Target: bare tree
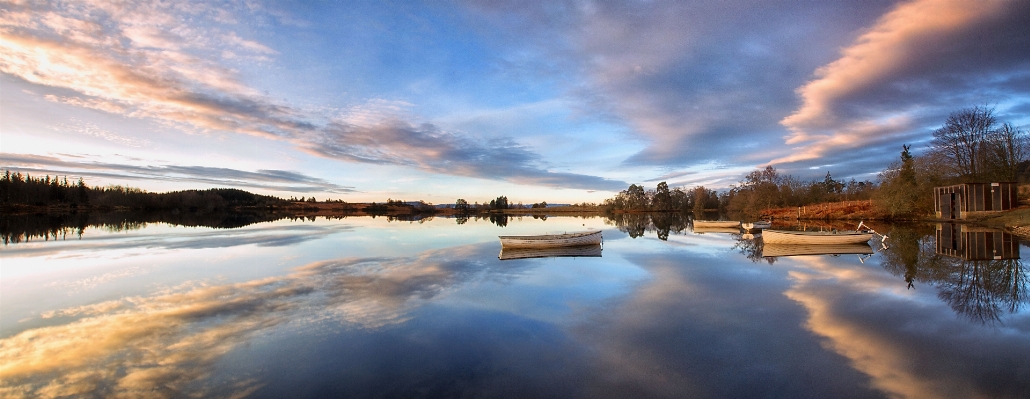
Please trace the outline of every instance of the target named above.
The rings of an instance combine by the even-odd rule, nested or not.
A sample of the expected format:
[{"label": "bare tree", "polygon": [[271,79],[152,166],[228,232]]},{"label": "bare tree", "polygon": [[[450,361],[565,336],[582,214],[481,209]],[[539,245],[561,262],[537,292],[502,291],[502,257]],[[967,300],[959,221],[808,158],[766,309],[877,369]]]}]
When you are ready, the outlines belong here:
[{"label": "bare tree", "polygon": [[1026,131],[1018,129],[1006,122],[999,128],[992,132],[989,146],[990,154],[988,158],[991,167],[993,178],[1000,180],[1014,181],[1018,179],[1019,173],[1019,164],[1028,159],[1028,140]]},{"label": "bare tree", "polygon": [[964,179],[973,180],[979,180],[985,178],[989,155],[988,148],[991,134],[997,121],[993,109],[983,106],[975,106],[950,114],[944,126],[934,131],[931,146],[932,152],[936,155],[948,159],[954,168],[957,175]]}]

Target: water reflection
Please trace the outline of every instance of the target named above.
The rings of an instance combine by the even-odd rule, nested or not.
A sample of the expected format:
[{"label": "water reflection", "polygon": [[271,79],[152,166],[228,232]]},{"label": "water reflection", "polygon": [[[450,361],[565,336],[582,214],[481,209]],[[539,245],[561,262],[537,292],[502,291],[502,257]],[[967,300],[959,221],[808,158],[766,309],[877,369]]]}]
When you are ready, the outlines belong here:
[{"label": "water reflection", "polygon": [[[99,252],[141,248],[152,250],[159,249],[205,249],[226,248],[253,245],[264,247],[285,247],[322,238],[332,233],[349,230],[349,226],[325,226],[309,224],[263,226],[246,230],[208,230],[184,234],[172,238],[167,232],[154,234],[140,233],[129,238],[123,237],[115,238],[77,234],[78,239],[64,243],[59,246],[39,246],[13,245],[3,249],[6,257],[38,257],[77,252]],[[131,226],[103,224],[104,228],[110,232],[118,232],[144,229],[148,224],[130,225]],[[67,238],[59,236],[62,240]]]},{"label": "water reflection", "polygon": [[567,257],[602,257],[602,246],[598,244],[596,245],[586,245],[546,248],[516,248],[502,247],[501,251],[497,257],[501,260],[525,259],[534,258]]},{"label": "water reflection", "polygon": [[883,252],[882,266],[893,274],[903,276],[908,289],[913,289],[920,283],[930,284],[939,290],[938,297],[950,306],[957,313],[981,323],[997,323],[1003,314],[1015,312],[1027,304],[1028,272],[1019,256],[1018,240],[1010,234],[1000,231],[945,224],[936,226],[895,226],[890,233],[891,248]]},{"label": "water reflection", "polygon": [[766,262],[770,265],[776,263],[776,257],[764,257],[764,242],[759,235],[747,234],[743,234],[736,242],[733,247],[737,251],[753,262]]},{"label": "water reflection", "polygon": [[270,213],[244,212],[225,213],[220,211],[211,213],[170,211],[154,212],[134,211],[132,212],[80,213],[54,215],[46,214],[0,214],[0,235],[5,245],[40,239],[46,241],[71,237],[81,238],[84,230],[91,227],[101,228],[111,231],[137,230],[145,227],[149,224],[160,223],[179,226],[200,226],[216,228],[240,228],[251,224],[292,218],[286,215]]},{"label": "water reflection", "polygon": [[871,246],[865,243],[859,244],[826,244],[816,245],[794,244],[764,244],[762,251],[762,257],[800,256],[811,255],[843,255],[847,254],[866,255],[872,255],[874,252]]},{"label": "water reflection", "polygon": [[[645,215],[623,215],[606,221],[625,233],[607,230],[603,257],[536,259],[498,262],[497,224],[489,218],[467,218],[463,226],[442,217],[420,223],[389,223],[385,218],[272,224],[237,230],[143,228],[130,234],[87,233],[81,241],[9,245],[0,256],[44,264],[68,261],[59,251],[95,249],[105,254],[127,247],[176,248],[168,257],[182,259],[192,252],[215,258],[260,252],[257,259],[207,264],[212,276],[284,260],[283,268],[230,281],[213,278],[180,278],[162,286],[146,275],[126,284],[149,287],[125,294],[119,287],[57,306],[42,304],[12,318],[9,306],[2,315],[10,327],[0,341],[0,397],[182,397],[324,397],[328,396],[385,397],[471,396],[480,397],[1021,397],[1030,387],[1030,318],[1025,310],[1027,273],[1016,253],[1010,259],[967,259],[953,256],[957,248],[941,250],[935,226],[876,226],[891,236],[892,245],[861,265],[851,257],[795,256],[743,234],[680,234],[690,229],[689,217]],[[518,234],[601,224],[602,220],[505,217],[504,231]],[[179,277],[178,262],[162,272]],[[12,303],[11,290],[5,290],[4,305]],[[1001,235],[991,243],[1015,242]],[[47,281],[36,280],[42,297]],[[661,239],[631,240],[644,235]]]},{"label": "water reflection", "polygon": [[660,240],[667,241],[670,233],[682,233],[690,227],[690,218],[689,214],[670,212],[662,212],[660,213],[621,213],[606,215],[606,224],[613,225],[633,238],[643,237],[645,233],[654,232]]},{"label": "water reflection", "polygon": [[[215,390],[219,387],[194,383],[210,376],[216,362],[235,348],[270,331],[289,325],[297,329],[315,321],[335,320],[351,328],[373,329],[405,321],[409,312],[446,291],[475,277],[503,278],[515,275],[530,264],[505,265],[502,269],[482,261],[493,248],[490,244],[428,251],[415,257],[389,258],[351,258],[320,261],[299,268],[289,275],[223,285],[189,285],[147,296],[129,297],[43,313],[41,318],[63,320],[62,324],[28,330],[0,341],[0,392],[6,397],[121,396],[139,397],[208,396],[227,393]],[[228,387],[232,393],[248,393],[260,387],[260,382],[244,380]]]}]

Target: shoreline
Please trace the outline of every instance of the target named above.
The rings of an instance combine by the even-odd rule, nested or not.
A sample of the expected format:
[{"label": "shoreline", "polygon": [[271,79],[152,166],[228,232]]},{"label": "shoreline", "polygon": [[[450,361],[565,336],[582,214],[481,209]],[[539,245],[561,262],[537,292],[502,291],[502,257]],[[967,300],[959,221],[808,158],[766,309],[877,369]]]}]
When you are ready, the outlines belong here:
[{"label": "shoreline", "polygon": [[[35,205],[6,205],[2,210],[4,216],[46,215],[55,216],[95,213],[144,212],[166,213],[173,215],[195,215],[241,213],[256,213],[286,217],[344,217],[381,216],[402,218],[409,217],[417,219],[428,217],[487,217],[500,215],[511,216],[602,216],[609,213],[603,209],[574,206],[543,208],[525,208],[475,211],[466,213],[457,212],[454,208],[418,208],[413,206],[377,203],[316,203],[295,202],[277,205],[251,206],[238,206],[210,209],[143,209],[130,207],[90,206],[65,204],[41,206]],[[960,223],[1000,229],[1026,239],[1030,239],[1030,206],[1023,206],[1012,210],[984,213],[965,219],[939,219],[929,216],[910,218],[888,218],[876,211],[870,200],[857,200],[815,204],[806,206],[769,209],[762,211],[759,219],[786,222],[879,222]],[[667,213],[671,211],[632,211],[611,212],[617,214]]]}]

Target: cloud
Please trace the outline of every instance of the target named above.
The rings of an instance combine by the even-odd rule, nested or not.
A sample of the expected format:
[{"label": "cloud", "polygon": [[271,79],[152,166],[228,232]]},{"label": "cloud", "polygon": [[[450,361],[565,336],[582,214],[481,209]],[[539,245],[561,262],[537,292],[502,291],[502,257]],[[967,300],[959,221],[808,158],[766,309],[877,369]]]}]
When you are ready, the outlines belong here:
[{"label": "cloud", "polygon": [[927,125],[907,123],[907,119],[933,118],[938,125],[949,112],[974,104],[1017,98],[1030,93],[1009,84],[1013,79],[1026,79],[1030,65],[1025,50],[1030,44],[1030,6],[1026,2],[997,0],[972,3],[958,0],[920,0],[901,3],[881,17],[849,46],[843,49],[838,59],[818,69],[814,79],[797,89],[803,104],[780,123],[790,130],[785,144],[797,146],[792,154],[772,161],[788,163],[807,161],[837,155],[864,145],[863,141],[870,137],[890,140],[900,147],[900,136],[917,129],[929,130]]},{"label": "cloud", "polygon": [[[568,76],[560,76],[570,94],[582,102],[583,113],[604,115],[611,121],[626,127],[627,132],[644,140],[646,147],[623,161],[624,166],[658,166],[671,169],[706,164],[735,169],[755,167],[788,152],[779,138],[785,131],[777,122],[790,112],[795,101],[794,89],[805,82],[809,72],[833,57],[836,48],[850,39],[850,33],[865,26],[890,5],[886,1],[857,4],[822,2],[800,6],[790,3],[760,3],[737,1],[687,3],[660,1],[631,3],[585,2],[568,3],[542,2],[471,2],[477,17],[494,26],[506,26],[508,41],[521,44],[560,64]],[[739,177],[727,179],[710,170],[700,170],[696,181],[732,183]],[[545,63],[536,67],[543,75],[551,75],[554,67]]]},{"label": "cloud", "polygon": [[[1030,46],[1028,3],[1017,1],[919,1],[785,3],[781,2],[554,2],[473,2],[473,8],[493,25],[505,26],[511,35],[504,38],[530,47],[566,63],[561,69],[577,72],[563,77],[592,112],[602,111],[648,142],[646,148],[625,160],[627,165],[654,165],[673,168],[701,163],[754,167],[771,163],[785,172],[806,174],[809,167],[857,163],[841,173],[860,175],[882,170],[902,144],[925,140],[931,128],[955,109],[978,103],[1005,103],[1027,97],[1026,78],[1030,69],[1025,49]],[[551,74],[549,65],[541,65],[540,74]],[[872,148],[881,154],[869,159]]]},{"label": "cloud", "polygon": [[[341,117],[319,112],[305,111],[273,101],[241,81],[235,71],[222,65],[222,57],[236,58],[243,52],[259,63],[277,54],[276,50],[226,30],[218,22],[226,15],[207,3],[109,3],[101,1],[66,5],[53,3],[9,7],[0,20],[0,71],[32,83],[71,90],[75,95],[48,96],[47,100],[139,118],[150,118],[189,131],[227,131],[290,142],[311,154],[344,161],[408,166],[435,173],[509,181],[520,184],[611,190],[626,186],[623,182],[583,175],[550,171],[547,164],[529,149],[510,141],[482,143],[475,137],[448,131],[428,123],[402,122],[399,118],[415,119],[403,111],[410,104],[372,100],[378,109],[351,110]],[[378,121],[387,116],[397,120],[385,124]],[[171,172],[163,168],[151,172]]]},{"label": "cloud", "polygon": [[234,169],[197,166],[165,165],[154,165],[142,166],[81,160],[67,160],[56,157],[27,154],[0,154],[0,168],[38,174],[55,174],[120,179],[147,180],[200,183],[216,187],[241,187],[301,193],[317,192],[344,193],[355,192],[354,188],[334,184],[321,179],[295,172],[280,170],[259,170],[252,172]]},{"label": "cloud", "polygon": [[[147,147],[151,144],[149,140],[121,136],[106,130],[94,124],[72,118],[68,124],[63,123],[51,126],[52,130],[73,132],[98,138],[130,147],[138,148],[141,147]],[[89,108],[94,108],[94,104],[71,101],[65,101],[67,98],[56,99],[52,99],[53,95],[47,95],[45,99],[57,102],[63,102],[78,106]]]},{"label": "cloud", "polygon": [[561,188],[594,189],[617,191],[627,186],[625,182],[587,175],[547,171],[534,165],[543,162],[537,154],[509,139],[493,139],[485,140],[441,130],[433,124],[425,123],[417,126],[398,119],[388,119],[369,126],[363,126],[340,122],[331,123],[317,138],[306,140],[301,145],[304,150],[315,155],[358,162],[389,164],[408,166],[436,173],[492,179],[501,179],[521,184]]},{"label": "cloud", "polygon": [[674,172],[670,173],[657,177],[651,179],[645,180],[645,182],[664,181],[671,179],[679,178],[681,177],[693,175],[698,173],[695,171],[687,171],[683,172]]}]

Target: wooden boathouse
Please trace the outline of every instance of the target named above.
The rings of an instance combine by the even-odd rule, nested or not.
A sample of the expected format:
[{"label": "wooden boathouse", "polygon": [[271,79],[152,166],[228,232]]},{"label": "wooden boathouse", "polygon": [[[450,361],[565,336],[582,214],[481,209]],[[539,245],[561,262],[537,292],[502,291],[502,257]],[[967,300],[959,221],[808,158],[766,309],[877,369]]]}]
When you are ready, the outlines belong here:
[{"label": "wooden boathouse", "polygon": [[1020,259],[1019,241],[1014,235],[998,230],[973,227],[962,224],[945,223],[937,225],[936,234],[936,253],[966,260],[995,260]]},{"label": "wooden boathouse", "polygon": [[936,217],[940,219],[964,219],[978,212],[991,212],[1009,210],[1014,208],[1018,205],[1017,192],[1017,182],[997,182],[995,183],[968,183],[934,188],[934,202]]}]

